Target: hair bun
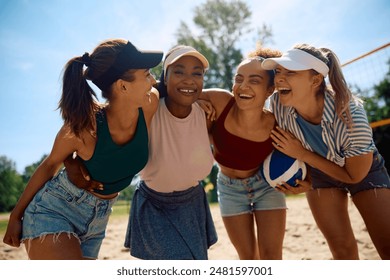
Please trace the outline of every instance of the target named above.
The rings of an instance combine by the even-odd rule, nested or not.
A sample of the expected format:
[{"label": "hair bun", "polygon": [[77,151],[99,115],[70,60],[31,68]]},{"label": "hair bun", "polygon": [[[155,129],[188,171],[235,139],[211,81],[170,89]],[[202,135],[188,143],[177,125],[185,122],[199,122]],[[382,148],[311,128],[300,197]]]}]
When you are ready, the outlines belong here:
[{"label": "hair bun", "polygon": [[85,52],[83,56],[81,57],[81,61],[84,65],[88,67],[89,65],[90,67],[91,62],[91,58],[88,52]]}]

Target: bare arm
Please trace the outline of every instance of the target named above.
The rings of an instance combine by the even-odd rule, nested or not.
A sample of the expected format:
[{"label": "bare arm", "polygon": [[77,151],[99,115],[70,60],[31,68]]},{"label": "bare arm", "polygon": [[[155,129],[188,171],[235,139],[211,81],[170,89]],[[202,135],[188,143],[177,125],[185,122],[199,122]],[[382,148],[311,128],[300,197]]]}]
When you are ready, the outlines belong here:
[{"label": "bare arm", "polygon": [[230,92],[226,90],[215,88],[212,88],[208,89],[204,89],[200,95],[199,94],[199,99],[209,101],[214,108],[216,112],[215,111],[216,114],[215,119],[218,118],[229,101],[233,96],[234,95]]},{"label": "bare arm", "polygon": [[232,96],[233,96],[231,92],[222,89],[216,88],[211,88],[209,89],[204,89],[198,98],[197,102],[206,113],[207,125],[209,133],[213,123],[219,116]]},{"label": "bare arm", "polygon": [[202,94],[200,94],[199,99],[202,99],[210,101],[210,102],[217,101],[220,99],[223,99],[230,98],[234,95],[231,92],[223,89],[217,88],[211,88],[207,89],[203,89]]},{"label": "bare arm", "polygon": [[21,222],[24,212],[28,205],[32,200],[35,195],[42,187],[50,179],[57,173],[66,157],[77,149],[76,148],[74,137],[68,136],[66,129],[62,128],[56,138],[51,152],[38,167],[27,184],[15,207],[11,213],[6,233],[4,237],[4,243],[18,247],[20,244]]},{"label": "bare arm", "polygon": [[154,115],[157,110],[159,102],[159,93],[157,89],[153,87],[150,93],[149,102],[149,104],[143,107],[142,108],[142,109],[144,113],[146,123],[148,128],[150,127],[151,121]]},{"label": "bare arm", "polygon": [[373,158],[373,154],[369,153],[362,155],[349,158],[346,159],[346,164],[342,167],[334,163],[319,155],[304,148],[299,140],[297,139],[290,133],[278,128],[278,131],[272,130],[271,136],[274,141],[273,146],[280,151],[292,157],[296,158],[305,162],[311,166],[342,182],[353,184],[359,182],[366,177],[371,166]]}]

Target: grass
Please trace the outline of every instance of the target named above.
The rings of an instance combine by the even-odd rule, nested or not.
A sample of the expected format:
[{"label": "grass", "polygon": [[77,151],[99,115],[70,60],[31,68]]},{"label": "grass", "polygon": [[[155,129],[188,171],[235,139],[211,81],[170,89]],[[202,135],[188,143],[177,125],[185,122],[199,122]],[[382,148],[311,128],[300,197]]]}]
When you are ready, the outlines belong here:
[{"label": "grass", "polygon": [[[127,216],[129,215],[130,207],[131,204],[127,201],[122,200],[116,202],[113,207],[113,211],[111,217],[111,218]],[[4,235],[7,227],[8,221],[7,219],[3,220],[2,218],[0,221],[0,235]],[[1,214],[8,214],[6,213],[0,213]]]},{"label": "grass", "polygon": [[286,199],[297,199],[304,198],[306,197],[305,193],[302,193],[298,194],[290,194],[286,195]]},{"label": "grass", "polygon": [[128,216],[130,211],[130,208],[131,204],[126,200],[120,200],[116,202],[113,207],[113,211],[111,215],[111,217],[123,217],[124,215]]},{"label": "grass", "polygon": [[0,235],[4,235],[5,233],[8,222],[7,220],[3,220],[5,221],[0,221]]}]

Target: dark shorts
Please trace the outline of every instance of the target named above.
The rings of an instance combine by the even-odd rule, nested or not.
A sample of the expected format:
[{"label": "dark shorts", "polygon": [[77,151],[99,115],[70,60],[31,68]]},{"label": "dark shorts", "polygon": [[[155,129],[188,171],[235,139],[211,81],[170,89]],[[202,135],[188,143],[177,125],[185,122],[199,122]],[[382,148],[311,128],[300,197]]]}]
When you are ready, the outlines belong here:
[{"label": "dark shorts", "polygon": [[347,184],[334,179],[317,169],[313,168],[311,170],[312,181],[314,189],[329,188],[335,188],[342,189],[351,194],[352,196],[359,192],[371,189],[380,188],[390,188],[390,182],[389,175],[385,167],[383,157],[376,150],[373,155],[373,162],[369,172],[367,176],[360,182],[356,184]]},{"label": "dark shorts", "polygon": [[158,260],[193,259],[204,260],[208,259],[207,249],[217,241],[217,235],[204,190],[201,185],[196,186],[184,191],[165,193],[157,192],[147,187],[145,183],[141,181],[138,186],[132,200],[131,210],[128,227],[126,235],[125,246],[130,249],[130,254],[136,258],[152,260]]}]

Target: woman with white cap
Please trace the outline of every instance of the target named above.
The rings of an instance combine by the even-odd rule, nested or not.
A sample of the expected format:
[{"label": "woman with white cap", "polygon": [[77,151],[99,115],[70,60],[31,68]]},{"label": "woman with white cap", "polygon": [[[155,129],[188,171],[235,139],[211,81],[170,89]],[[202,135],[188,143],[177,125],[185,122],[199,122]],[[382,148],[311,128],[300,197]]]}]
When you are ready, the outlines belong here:
[{"label": "woman with white cap", "polygon": [[203,89],[204,74],[209,65],[207,59],[192,47],[180,45],[170,50],[167,54],[163,64],[163,70],[158,88],[161,97],[158,110],[155,114],[150,128],[149,159],[147,164],[140,174],[141,180],[132,199],[131,210],[125,244],[129,249],[132,256],[143,259],[208,259],[207,249],[217,241],[217,237],[204,189],[200,182],[210,173],[213,163],[213,157],[209,141],[205,112],[196,102]]},{"label": "woman with white cap", "polygon": [[[127,187],[133,178],[146,164],[148,157],[148,131],[152,117],[158,106],[158,95],[152,92],[153,86],[156,82],[148,69],[156,66],[161,62],[163,53],[159,51],[151,52],[138,50],[130,41],[119,39],[110,39],[99,44],[91,54],[86,53],[69,60],[64,69],[62,94],[59,106],[64,122],[56,137],[52,150],[35,171],[11,214],[4,240],[6,244],[17,247],[24,241],[29,259],[96,259],[104,237],[112,205],[116,201],[119,191]],[[71,156],[77,151],[77,159],[85,164],[91,178],[104,183],[104,189],[93,190],[84,184],[79,184],[69,179],[67,169],[58,172],[65,160]],[[101,104],[97,102],[95,93],[86,80],[92,81],[102,92],[102,96],[107,99],[107,103]]]},{"label": "woman with white cap", "polygon": [[[358,248],[351,225],[348,213],[348,194],[349,194],[364,220],[371,238],[381,258],[390,260],[390,183],[389,176],[384,166],[384,160],[375,147],[370,127],[361,101],[352,95],[343,76],[337,57],[332,51],[326,48],[318,48],[305,44],[295,46],[279,58],[270,58],[263,61],[262,67],[269,70],[274,69],[276,93],[271,97],[271,107],[279,127],[272,131],[272,138],[276,149],[292,157],[302,160],[312,167],[311,172],[313,190],[307,190],[306,195],[312,212],[318,226],[326,238],[334,259],[359,259]],[[286,193],[294,192],[294,188],[286,185],[284,189]],[[326,86],[325,77],[329,78],[330,86]]]},{"label": "woman with white cap", "polygon": [[[163,64],[163,69],[158,87],[160,98],[157,111],[154,115],[149,129],[149,157],[146,166],[140,173],[140,180],[132,199],[128,228],[126,235],[125,246],[129,248],[132,256],[142,259],[208,259],[208,248],[218,240],[216,232],[204,190],[200,182],[210,173],[213,163],[213,158],[208,136],[208,126],[212,123],[205,117],[205,112],[196,102],[203,89],[204,74],[209,65],[207,59],[193,47],[180,45],[170,50],[167,54]],[[73,181],[79,181],[93,189],[102,183],[89,179],[86,169],[78,161],[68,160],[67,165],[68,173]]]}]

